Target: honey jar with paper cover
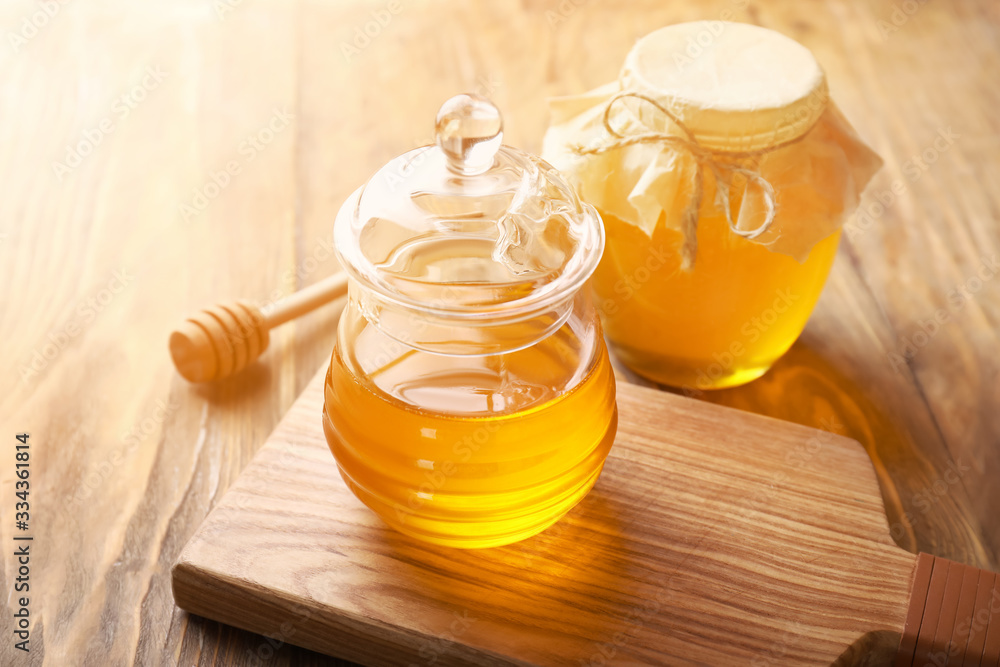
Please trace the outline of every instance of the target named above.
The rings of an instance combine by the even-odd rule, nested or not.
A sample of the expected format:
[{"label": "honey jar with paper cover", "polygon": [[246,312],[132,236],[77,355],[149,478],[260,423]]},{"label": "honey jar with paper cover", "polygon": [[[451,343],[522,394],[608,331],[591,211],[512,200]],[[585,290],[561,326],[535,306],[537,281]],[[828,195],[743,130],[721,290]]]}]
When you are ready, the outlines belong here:
[{"label": "honey jar with paper cover", "polygon": [[583,95],[553,99],[543,154],[602,214],[608,246],[592,281],[606,333],[617,355],[634,371],[659,383],[689,389],[712,389],[740,385],[761,376],[797,339],[816,304],[836,254],[843,223],[857,205],[863,189],[881,165],[881,159],[864,144],[830,98],[826,76],[810,50],[779,33],[748,24],[708,21],[667,26],[640,39],[628,54],[618,80]]}]

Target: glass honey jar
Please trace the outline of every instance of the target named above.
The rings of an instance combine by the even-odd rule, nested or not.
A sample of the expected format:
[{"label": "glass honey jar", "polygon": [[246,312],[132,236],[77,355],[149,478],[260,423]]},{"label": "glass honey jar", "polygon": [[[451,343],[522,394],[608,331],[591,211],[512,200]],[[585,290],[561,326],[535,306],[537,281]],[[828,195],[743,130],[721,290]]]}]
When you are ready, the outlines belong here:
[{"label": "glass honey jar", "polygon": [[355,495],[393,528],[419,539],[442,545],[471,548],[496,546],[527,538],[555,522],[586,495],[597,479],[613,441],[617,423],[614,379],[597,314],[586,285],[605,247],[603,229],[595,209],[581,202],[560,175],[541,159],[502,144],[502,118],[491,102],[479,96],[461,95],[443,104],[436,121],[436,145],[415,149],[389,162],[345,202],[333,225],[337,254],[349,278],[349,300],[341,319],[325,387],[324,430],[342,476]]},{"label": "glass honey jar", "polygon": [[593,280],[597,305],[616,355],[635,372],[659,383],[692,390],[722,388],[746,383],[764,374],[800,335],[819,297],[837,252],[842,225],[882,161],[862,142],[831,100],[823,70],[808,49],[779,33],[748,24],[706,21],[664,27],[639,40],[628,54],[618,80],[581,96],[552,99],[552,123],[546,135],[543,153],[600,213],[606,227],[607,249]]}]

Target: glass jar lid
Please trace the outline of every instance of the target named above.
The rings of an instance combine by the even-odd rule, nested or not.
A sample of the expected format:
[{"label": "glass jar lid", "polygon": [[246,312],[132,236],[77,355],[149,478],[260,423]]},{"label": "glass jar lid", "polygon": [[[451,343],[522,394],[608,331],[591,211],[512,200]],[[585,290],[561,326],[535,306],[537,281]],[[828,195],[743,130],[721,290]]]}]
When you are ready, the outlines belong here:
[{"label": "glass jar lid", "polygon": [[503,124],[500,112],[488,99],[474,95],[458,95],[443,104],[436,117],[436,144],[414,149],[390,161],[350,197],[337,216],[334,233],[337,252],[347,273],[390,302],[454,317],[494,316],[524,310],[526,314],[570,297],[594,271],[604,249],[603,227],[595,209],[582,201],[559,173],[538,157],[502,144]]}]

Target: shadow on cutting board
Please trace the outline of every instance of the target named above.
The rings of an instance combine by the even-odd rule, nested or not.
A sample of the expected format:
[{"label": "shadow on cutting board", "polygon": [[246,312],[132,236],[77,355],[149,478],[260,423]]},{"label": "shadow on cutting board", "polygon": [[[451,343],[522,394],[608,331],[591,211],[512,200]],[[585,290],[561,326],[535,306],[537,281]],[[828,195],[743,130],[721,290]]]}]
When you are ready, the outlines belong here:
[{"label": "shadow on cutting board", "polygon": [[[912,553],[924,551],[987,568],[994,567],[992,557],[984,550],[978,527],[968,525],[969,508],[964,488],[950,486],[944,494],[936,493],[941,473],[924,453],[932,448],[919,442],[937,437],[932,424],[929,431],[910,413],[926,409],[924,405],[910,406],[901,391],[888,397],[882,387],[892,384],[873,372],[872,381],[865,381],[871,369],[857,369],[852,378],[811,344],[806,334],[761,378],[744,386],[696,393],[697,399],[833,432],[859,441],[868,452],[877,473],[893,540],[901,547]],[[668,387],[661,387],[671,392],[681,393]]]}]

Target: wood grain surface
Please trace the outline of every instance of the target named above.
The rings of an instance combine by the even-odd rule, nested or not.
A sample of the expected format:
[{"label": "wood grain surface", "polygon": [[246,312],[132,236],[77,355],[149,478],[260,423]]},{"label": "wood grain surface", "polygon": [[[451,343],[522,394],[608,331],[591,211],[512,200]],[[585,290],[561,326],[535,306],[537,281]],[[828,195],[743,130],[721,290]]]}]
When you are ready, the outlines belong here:
[{"label": "wood grain surface", "polygon": [[535,539],[496,549],[461,551],[430,546],[394,532],[357,500],[341,479],[316,416],[322,412],[324,371],[319,372],[245,471],[187,544],[173,572],[173,591],[179,606],[201,615],[369,665],[599,665],[604,663],[673,665],[786,664],[853,664],[859,645],[893,656],[903,630],[915,557],[892,542],[872,461],[857,442],[826,432],[625,384],[618,395],[619,423],[614,449],[594,491],[559,523]]},{"label": "wood grain surface", "polygon": [[[185,614],[173,604],[168,571],[181,549],[330,354],[337,319],[328,309],[274,331],[269,351],[241,376],[210,388],[189,385],[174,373],[167,354],[166,335],[191,311],[231,298],[274,300],[337,270],[328,244],[334,214],[347,195],[388,158],[428,141],[439,102],[463,90],[492,96],[505,114],[507,142],[539,151],[549,95],[581,92],[613,78],[634,39],[668,22],[727,16],[783,31],[812,49],[827,71],[835,99],[866,140],[887,160],[864,201],[870,216],[852,219],[826,291],[802,339],[771,373],[747,387],[702,396],[707,400],[831,430],[863,441],[876,466],[894,537],[902,545],[994,570],[1000,542],[1000,410],[1000,284],[988,266],[1000,249],[1000,115],[1000,5],[990,0],[912,3],[895,0],[709,0],[704,2],[580,0],[410,1],[390,3],[305,0],[197,0],[46,2],[11,0],[0,5],[0,335],[0,422],[7,433],[32,432],[32,653],[15,655],[8,639],[0,641],[0,664],[255,665],[270,651],[269,665],[327,664],[320,656]],[[13,609],[13,453],[7,448],[0,470],[0,529],[5,638]]]}]

